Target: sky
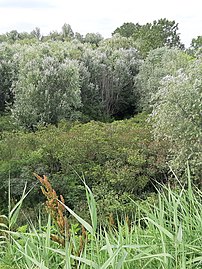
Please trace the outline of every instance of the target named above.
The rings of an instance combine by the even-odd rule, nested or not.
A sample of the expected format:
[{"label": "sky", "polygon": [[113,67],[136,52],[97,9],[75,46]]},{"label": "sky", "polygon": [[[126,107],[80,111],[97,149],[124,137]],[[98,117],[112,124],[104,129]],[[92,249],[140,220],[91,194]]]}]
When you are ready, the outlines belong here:
[{"label": "sky", "polygon": [[130,22],[142,24],[163,18],[174,21],[179,24],[179,31],[182,42],[188,47],[192,39],[202,34],[202,0],[114,0],[29,0],[0,0],[0,34],[8,32],[12,30],[31,32],[34,28],[39,27],[44,35],[55,30],[60,31],[64,23],[70,24],[74,32],[78,32],[84,35],[91,32],[95,33],[99,33],[105,38],[110,37],[112,32],[126,22]]}]

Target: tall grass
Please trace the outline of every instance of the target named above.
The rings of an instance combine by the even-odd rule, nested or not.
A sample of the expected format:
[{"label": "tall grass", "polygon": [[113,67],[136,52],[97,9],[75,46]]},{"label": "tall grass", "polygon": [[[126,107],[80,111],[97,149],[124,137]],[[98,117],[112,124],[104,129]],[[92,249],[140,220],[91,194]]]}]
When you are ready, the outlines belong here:
[{"label": "tall grass", "polygon": [[109,226],[104,228],[97,225],[96,203],[90,189],[85,184],[87,198],[91,219],[91,224],[81,218],[67,206],[60,201],[66,209],[82,226],[85,231],[85,239],[82,233],[78,233],[74,226],[71,226],[69,236],[64,246],[58,244],[51,239],[51,233],[55,231],[50,216],[45,230],[39,223],[39,229],[31,226],[29,232],[10,232],[11,241],[10,246],[13,252],[16,268],[55,269],[59,268],[68,269],[74,268],[91,269],[104,269],[108,268],[119,269],[123,268],[128,269],[187,269],[202,268],[202,192],[198,189],[192,186],[190,173],[188,168],[188,179],[184,187],[180,184],[174,191],[170,186],[160,186],[155,202],[135,202],[137,207],[134,218],[130,223],[126,220],[117,222],[116,226]]},{"label": "tall grass", "polygon": [[15,254],[16,250],[13,246],[12,241],[12,231],[16,224],[19,216],[20,215],[20,211],[23,201],[29,193],[31,190],[30,191],[26,193],[26,183],[22,194],[22,195],[19,201],[12,207],[11,202],[11,190],[10,186],[11,186],[10,182],[10,178],[9,176],[8,193],[8,215],[0,215],[0,269],[4,269],[9,268],[11,269],[12,263],[16,256]]}]

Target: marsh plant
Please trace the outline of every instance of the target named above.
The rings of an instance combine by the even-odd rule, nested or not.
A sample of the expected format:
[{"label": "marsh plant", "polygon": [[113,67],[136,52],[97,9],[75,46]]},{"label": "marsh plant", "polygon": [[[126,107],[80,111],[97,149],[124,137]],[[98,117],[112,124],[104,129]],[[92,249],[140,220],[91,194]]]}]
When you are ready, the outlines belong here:
[{"label": "marsh plant", "polygon": [[[89,268],[98,269],[112,268],[116,269],[123,268],[129,269],[140,268],[154,269],[158,268],[167,269],[190,269],[202,267],[202,257],[201,253],[202,245],[202,192],[192,185],[189,167],[187,170],[187,180],[186,184],[182,185],[176,176],[175,180],[178,184],[177,188],[173,189],[170,185],[159,185],[159,188],[156,199],[134,202],[136,205],[136,211],[133,219],[124,218],[124,221],[117,220],[104,227],[100,227],[97,222],[96,203],[93,194],[87,185],[83,182],[86,189],[86,196],[89,209],[89,213],[91,221],[86,221],[69,208],[65,203],[63,199],[58,199],[57,194],[54,194],[54,199],[48,195],[45,186],[49,186],[49,192],[55,193],[45,177],[38,177],[42,184],[47,198],[46,206],[49,207],[49,216],[46,228],[40,224],[40,217],[38,228],[31,226],[24,232],[14,231],[16,232],[8,231],[9,237],[8,247],[1,256],[3,261],[8,252],[12,254],[13,268],[32,268],[51,269],[62,268],[66,269],[73,268]],[[67,234],[67,226],[61,234],[59,225],[54,224],[56,220],[63,216],[64,209],[68,211],[75,220],[74,224],[70,224],[68,228],[68,237]],[[63,236],[64,242],[62,243],[54,239],[53,234],[56,236]],[[49,202],[54,200],[55,206]],[[50,204],[54,210],[50,212]],[[4,247],[1,244],[1,253]],[[56,216],[56,211],[60,216]],[[59,214],[58,210],[62,210]]]}]

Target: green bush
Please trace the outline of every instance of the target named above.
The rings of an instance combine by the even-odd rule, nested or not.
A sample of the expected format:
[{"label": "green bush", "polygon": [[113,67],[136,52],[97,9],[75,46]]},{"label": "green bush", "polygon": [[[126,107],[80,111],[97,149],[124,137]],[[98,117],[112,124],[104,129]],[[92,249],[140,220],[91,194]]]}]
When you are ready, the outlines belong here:
[{"label": "green bush", "polygon": [[2,114],[4,115],[0,115],[0,133],[4,131],[12,131],[16,129],[16,127],[11,117],[9,116],[11,115]]},{"label": "green bush", "polygon": [[117,121],[112,123],[90,122],[85,124],[75,123],[70,127],[70,125],[62,123],[57,127],[53,126],[44,127],[34,133],[22,133],[24,132],[9,133],[3,132],[0,144],[1,155],[0,164],[0,178],[1,184],[0,189],[2,193],[6,193],[1,198],[3,203],[6,199],[7,182],[10,174],[12,186],[12,194],[16,199],[22,191],[25,181],[27,181],[29,189],[34,186],[34,191],[29,195],[28,204],[34,205],[41,201],[41,194],[35,179],[31,173],[35,172],[41,175],[48,175],[56,191],[64,195],[66,202],[70,207],[79,209],[81,212],[85,212],[85,193],[82,182],[80,177],[84,177],[89,187],[93,189],[97,201],[99,205],[99,213],[104,212],[107,216],[110,212],[131,210],[131,203],[129,197],[135,199],[139,197],[144,197],[152,188],[151,180],[154,179],[158,181],[163,178],[165,154],[162,149],[158,150],[161,146],[153,143],[148,125],[145,121],[146,115],[140,115],[130,120]]}]

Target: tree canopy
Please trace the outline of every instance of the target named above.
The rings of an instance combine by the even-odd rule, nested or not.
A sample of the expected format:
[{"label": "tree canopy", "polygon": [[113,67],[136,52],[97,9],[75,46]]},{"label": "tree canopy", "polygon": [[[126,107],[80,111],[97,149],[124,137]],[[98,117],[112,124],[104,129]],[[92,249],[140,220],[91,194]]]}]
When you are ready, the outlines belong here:
[{"label": "tree canopy", "polygon": [[178,24],[174,21],[170,21],[164,18],[165,19],[161,19],[153,21],[153,23],[147,23],[144,25],[137,24],[131,23],[125,23],[114,31],[113,34],[119,33],[121,35],[125,37],[131,37],[135,40],[136,44],[136,46],[142,54],[144,57],[153,49],[154,49],[165,46],[170,47],[177,47],[181,49],[185,46],[181,43],[180,38],[178,31]]},{"label": "tree canopy", "polygon": [[201,166],[202,162],[201,154],[202,150],[202,82],[201,78],[202,72],[202,59],[200,58],[194,61],[190,61],[186,68],[180,70],[173,75],[164,77],[158,90],[154,96],[155,102],[153,105],[153,110],[151,115],[153,122],[153,126],[154,134],[157,139],[163,139],[169,141],[170,145],[170,151],[169,153],[172,166],[179,170],[180,167],[183,172],[186,166],[186,161],[188,160],[193,172],[196,176],[196,179],[200,177]]}]

